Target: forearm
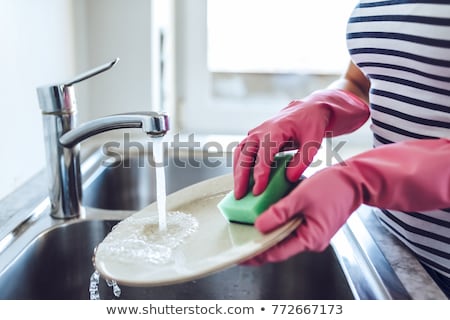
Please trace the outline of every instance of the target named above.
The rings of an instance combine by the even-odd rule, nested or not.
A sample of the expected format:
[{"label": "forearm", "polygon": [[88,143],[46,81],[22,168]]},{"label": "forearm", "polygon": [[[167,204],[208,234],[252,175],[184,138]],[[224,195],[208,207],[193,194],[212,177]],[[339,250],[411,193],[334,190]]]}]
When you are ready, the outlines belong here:
[{"label": "forearm", "polygon": [[450,156],[450,139],[436,139],[434,140],[417,140],[386,145],[366,152],[349,159],[341,166],[336,167],[336,173],[343,179],[352,179],[355,190],[356,201],[370,205],[383,208],[406,211],[423,211],[450,207],[450,166],[448,160]]},{"label": "forearm", "polygon": [[338,89],[346,91],[354,94],[367,103],[369,103],[369,96],[370,82],[357,66],[350,62],[346,71],[340,78],[333,82],[328,86],[328,89]]}]

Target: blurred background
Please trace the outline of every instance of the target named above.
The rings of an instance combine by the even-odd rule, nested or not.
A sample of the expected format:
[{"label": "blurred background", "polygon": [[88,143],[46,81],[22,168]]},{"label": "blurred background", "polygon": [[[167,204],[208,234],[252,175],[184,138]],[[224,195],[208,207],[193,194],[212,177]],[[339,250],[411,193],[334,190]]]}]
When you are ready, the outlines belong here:
[{"label": "blurred background", "polygon": [[[173,132],[221,135],[245,135],[249,129],[276,113],[293,99],[300,98],[327,85],[338,77],[347,65],[349,59],[345,46],[345,27],[348,17],[357,1],[351,0],[323,0],[309,1],[287,0],[30,0],[0,0],[0,127],[1,169],[0,199],[26,181],[44,167],[45,161],[41,117],[36,94],[36,86],[67,80],[84,71],[119,57],[121,62],[108,72],[76,85],[79,123],[109,114],[145,110],[165,111],[171,115]],[[352,135],[351,142],[364,148],[370,145],[367,126]]]}]

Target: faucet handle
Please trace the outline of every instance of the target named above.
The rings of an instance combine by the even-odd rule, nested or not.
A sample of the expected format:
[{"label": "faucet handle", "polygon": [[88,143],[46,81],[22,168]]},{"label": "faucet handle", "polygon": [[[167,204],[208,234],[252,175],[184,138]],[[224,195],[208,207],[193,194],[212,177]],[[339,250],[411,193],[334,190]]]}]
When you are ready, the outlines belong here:
[{"label": "faucet handle", "polygon": [[116,57],[116,59],[108,63],[101,65],[83,73],[78,75],[74,79],[70,80],[63,84],[65,86],[72,86],[72,85],[80,82],[90,78],[96,75],[106,71],[110,69],[116,64],[118,63],[120,59]]},{"label": "faucet handle", "polygon": [[120,60],[117,57],[115,60],[92,69],[83,73],[68,81],[61,83],[41,86],[37,88],[37,92],[40,108],[44,114],[65,113],[72,113],[76,111],[76,103],[74,91],[72,85],[83,81],[110,69]]}]

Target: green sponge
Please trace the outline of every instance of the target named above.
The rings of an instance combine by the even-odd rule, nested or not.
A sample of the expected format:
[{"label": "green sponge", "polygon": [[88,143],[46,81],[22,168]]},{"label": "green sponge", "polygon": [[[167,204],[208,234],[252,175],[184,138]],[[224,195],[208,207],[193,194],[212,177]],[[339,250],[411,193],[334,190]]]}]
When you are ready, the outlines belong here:
[{"label": "green sponge", "polygon": [[285,176],[285,170],[287,165],[292,158],[292,154],[278,154],[275,158],[274,165],[271,171],[268,184],[265,190],[258,196],[253,195],[251,190],[254,184],[252,173],[248,194],[242,198],[238,200],[234,197],[234,191],[229,192],[218,204],[218,207],[222,214],[231,222],[236,222],[248,224],[253,224],[257,217],[271,205],[289,193],[297,184],[288,181]]}]

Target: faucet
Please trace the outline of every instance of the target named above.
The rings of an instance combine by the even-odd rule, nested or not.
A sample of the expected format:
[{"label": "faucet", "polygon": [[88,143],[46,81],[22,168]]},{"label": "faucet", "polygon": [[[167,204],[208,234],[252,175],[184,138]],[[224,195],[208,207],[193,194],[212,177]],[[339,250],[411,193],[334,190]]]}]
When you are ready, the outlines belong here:
[{"label": "faucet", "polygon": [[76,127],[76,118],[77,108],[74,89],[73,85],[110,69],[120,60],[118,58],[108,63],[100,66],[77,76],[72,80],[61,83],[41,86],[37,88],[37,92],[40,108],[42,112],[48,176],[49,180],[49,195],[51,206],[51,216],[64,219],[79,217],[85,213],[82,204],[82,187],[80,169],[80,142],[94,135],[111,130],[125,128],[142,128],[145,133],[152,137],[160,137],[165,135],[169,129],[169,122],[168,115],[151,111],[112,115],[93,120]]}]

